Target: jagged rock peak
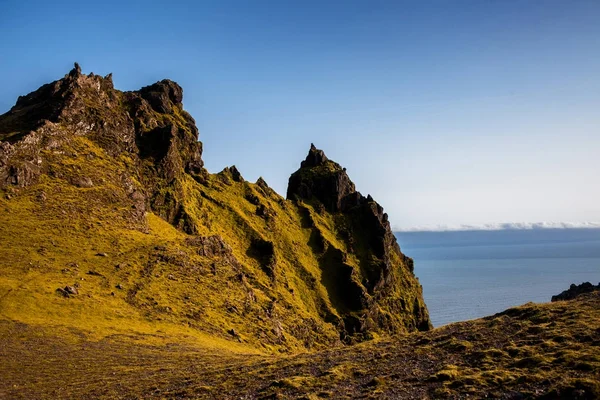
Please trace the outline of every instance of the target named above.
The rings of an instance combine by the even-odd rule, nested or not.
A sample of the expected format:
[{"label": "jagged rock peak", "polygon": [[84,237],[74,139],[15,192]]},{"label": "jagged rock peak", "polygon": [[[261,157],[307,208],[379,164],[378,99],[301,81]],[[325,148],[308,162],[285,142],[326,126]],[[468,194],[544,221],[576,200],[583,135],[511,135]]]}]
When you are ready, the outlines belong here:
[{"label": "jagged rock peak", "polygon": [[244,182],[244,179],[240,172],[235,165],[233,165],[229,167],[225,167],[219,174],[230,178],[234,181],[237,182]]},{"label": "jagged rock peak", "polygon": [[307,156],[305,160],[301,164],[301,168],[308,168],[312,167],[321,166],[325,164],[329,160],[325,154],[323,150],[317,149],[314,144],[311,143],[311,147]]},{"label": "jagged rock peak", "polygon": [[[317,199],[330,211],[336,212],[342,210],[343,206],[343,200],[348,196],[356,192],[354,183],[350,179],[347,174],[345,169],[335,162],[328,159],[323,151],[312,145],[306,158],[301,164],[301,168],[290,177],[288,185],[287,198],[292,200],[297,199],[311,200],[313,197]],[[359,198],[361,194],[357,194]]]},{"label": "jagged rock peak", "polygon": [[198,140],[198,130],[193,119],[182,107],[183,90],[176,82],[166,79],[145,87],[137,91],[125,92],[114,89],[111,73],[105,77],[93,74],[82,74],[80,65],[76,62],[73,68],[63,78],[47,84],[24,96],[19,97],[14,107],[0,117],[0,188],[7,185],[28,186],[46,169],[45,159],[40,154],[49,146],[54,148],[71,141],[78,136],[85,136],[100,146],[111,156],[128,155],[136,161],[147,160],[154,165],[152,175],[157,175],[169,182],[183,173],[188,173],[201,182],[207,173],[203,168],[202,145]]},{"label": "jagged rock peak", "polygon": [[269,186],[262,176],[257,179],[256,184],[257,185],[262,188],[265,189],[270,188]]},{"label": "jagged rock peak", "polygon": [[143,98],[148,101],[152,108],[156,111],[162,113],[170,113],[172,110],[172,104],[178,105],[182,104],[183,96],[183,89],[175,82],[168,79],[164,79],[151,85],[141,88],[138,92],[141,96]]}]

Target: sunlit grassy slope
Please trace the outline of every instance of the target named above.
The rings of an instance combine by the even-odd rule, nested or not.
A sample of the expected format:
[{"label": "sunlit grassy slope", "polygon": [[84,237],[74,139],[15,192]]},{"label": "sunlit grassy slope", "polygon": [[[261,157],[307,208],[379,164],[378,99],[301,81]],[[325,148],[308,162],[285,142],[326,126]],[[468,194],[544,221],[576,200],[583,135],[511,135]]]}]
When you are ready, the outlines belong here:
[{"label": "sunlit grassy slope", "polygon": [[[321,283],[321,271],[309,244],[312,229],[305,228],[297,205],[286,201],[267,187],[233,180],[227,171],[210,177],[208,184],[200,185],[189,177],[180,181],[191,217],[200,221],[198,235],[220,235],[228,249],[212,257],[198,253],[198,244],[193,241],[194,235],[188,235],[149,212],[142,223],[129,217],[131,204],[119,183],[120,176],[128,167],[126,157],[116,162],[91,141],[79,136],[57,154],[46,154],[52,165],[52,173],[42,176],[38,184],[24,189],[5,191],[0,198],[0,301],[2,318],[47,326],[68,326],[81,329],[97,339],[112,333],[155,333],[160,331],[188,335],[203,340],[209,337],[226,339],[235,347],[235,343],[250,344],[256,348],[289,350],[336,342],[339,335],[332,324],[323,322],[321,316],[336,313]],[[276,260],[270,264],[257,249],[257,255],[248,250],[261,241],[273,243]],[[77,287],[78,294],[66,298],[55,291],[66,286]],[[90,178],[93,187],[79,187],[69,183],[78,177]],[[258,215],[256,202],[264,206],[265,214]],[[335,239],[335,229],[327,233]]]},{"label": "sunlit grassy slope", "polygon": [[[202,185],[184,173],[165,188],[165,198],[174,197],[194,233],[188,235],[149,211],[141,219],[122,182],[134,163],[127,155],[116,158],[108,154],[92,140],[79,136],[71,139],[55,151],[47,150],[41,154],[48,164],[48,174],[42,174],[36,184],[23,188],[7,188],[0,198],[0,255],[1,317],[16,321],[47,326],[69,326],[81,329],[97,339],[113,333],[170,331],[199,338],[218,338],[268,351],[290,351],[317,348],[339,343],[341,321],[340,312],[351,313],[338,297],[353,295],[336,289],[342,283],[328,267],[341,261],[326,258],[330,253],[344,255],[344,263],[359,270],[361,262],[341,238],[339,217],[329,213],[315,211],[310,203],[286,201],[261,181],[259,185],[244,181],[234,167],[206,177]],[[410,286],[412,277],[401,278],[406,290],[381,302],[407,298],[405,314],[412,314],[412,298],[421,298],[420,285]],[[65,298],[56,289],[73,286],[79,293]],[[401,269],[396,273],[410,273]]]}]

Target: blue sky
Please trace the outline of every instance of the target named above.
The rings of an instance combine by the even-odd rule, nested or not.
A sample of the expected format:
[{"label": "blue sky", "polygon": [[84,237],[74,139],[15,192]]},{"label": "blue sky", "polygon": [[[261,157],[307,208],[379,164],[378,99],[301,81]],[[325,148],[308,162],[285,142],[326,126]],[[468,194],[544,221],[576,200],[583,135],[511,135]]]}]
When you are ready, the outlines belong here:
[{"label": "blue sky", "polygon": [[205,151],[203,159],[211,173],[235,163],[246,179],[254,181],[260,176],[283,195],[290,175],[299,165],[312,142],[345,167],[361,192],[369,193],[385,207],[395,228],[495,224],[507,222],[575,222],[600,221],[600,77],[600,2],[594,1],[303,1],[213,1],[209,2],[125,1],[86,2],[76,1],[3,1],[0,16],[1,83],[0,112],[8,111],[18,97],[64,75],[77,60],[85,73],[112,74],[117,88],[130,91],[166,77],[183,85],[185,107],[196,119]]}]

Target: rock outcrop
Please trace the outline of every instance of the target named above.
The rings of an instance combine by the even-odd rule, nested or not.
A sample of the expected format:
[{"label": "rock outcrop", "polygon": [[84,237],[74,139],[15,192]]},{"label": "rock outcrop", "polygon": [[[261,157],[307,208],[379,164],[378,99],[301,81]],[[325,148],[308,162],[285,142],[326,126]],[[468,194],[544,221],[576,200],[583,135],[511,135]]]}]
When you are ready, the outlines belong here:
[{"label": "rock outcrop", "polygon": [[585,282],[579,285],[573,284],[570,285],[569,289],[566,290],[557,295],[552,296],[551,300],[552,302],[559,301],[573,300],[580,295],[596,291],[600,291],[600,282],[597,286],[589,282]]},{"label": "rock outcrop", "polygon": [[[169,80],[164,80],[133,92],[121,92],[114,89],[111,75],[104,77],[92,74],[82,75],[79,64],[74,67],[64,78],[44,86],[26,96],[20,97],[14,107],[0,118],[0,189],[11,186],[24,187],[34,184],[42,173],[50,173],[47,159],[41,153],[54,151],[79,136],[89,138],[115,158],[124,155],[132,160],[127,176],[118,185],[125,185],[129,196],[140,209],[148,205],[154,211],[170,222],[184,228],[190,227],[180,204],[183,193],[172,183],[185,172],[201,182],[206,176],[202,159],[202,144],[198,140],[198,132],[193,118],[182,107],[183,90],[179,85]],[[90,186],[93,181],[88,177],[73,177],[73,182],[80,187]]]},{"label": "rock outcrop", "polygon": [[[387,215],[381,206],[369,196],[365,197],[357,192],[345,169],[327,158],[324,152],[312,145],[300,169],[291,175],[288,186],[287,199],[309,205],[318,213],[332,213],[344,249],[336,248],[336,244],[321,237],[319,247],[324,250],[320,259],[327,274],[332,274],[331,284],[327,285],[337,299],[337,310],[343,315],[346,332],[358,333],[374,329],[394,332],[409,329],[427,330],[431,327],[427,310],[422,299],[421,287],[413,273],[413,260],[402,254],[391,229]],[[319,236],[319,224],[313,221],[311,224]]]},{"label": "rock outcrop", "polygon": [[287,194],[287,199],[293,199],[297,198],[306,199],[316,198],[324,205],[326,209],[332,212],[336,212],[351,208],[353,204],[343,204],[348,202],[356,204],[359,200],[359,196],[350,196],[356,192],[354,185],[346,173],[345,169],[338,164],[328,159],[322,150],[319,150],[312,144],[306,159],[301,164],[301,168],[292,175],[289,180]]}]

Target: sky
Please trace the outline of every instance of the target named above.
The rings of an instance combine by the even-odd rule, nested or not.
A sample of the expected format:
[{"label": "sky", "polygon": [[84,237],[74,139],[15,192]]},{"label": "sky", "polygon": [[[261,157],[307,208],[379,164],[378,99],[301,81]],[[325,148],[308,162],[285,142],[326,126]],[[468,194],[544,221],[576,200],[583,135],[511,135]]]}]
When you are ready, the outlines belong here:
[{"label": "sky", "polygon": [[596,1],[258,1],[26,1],[2,0],[0,16],[0,114],[9,110],[18,97],[66,74],[77,60],[85,73],[112,74],[116,88],[131,91],[167,77],[184,87],[184,106],[196,120],[204,147],[203,159],[210,173],[235,164],[247,180],[254,181],[261,175],[278,193],[285,195],[289,175],[299,167],[312,142],[345,168],[361,193],[370,194],[385,208],[394,229],[434,229],[441,226],[502,226],[507,223],[560,223],[583,224],[600,222],[600,2]]}]

